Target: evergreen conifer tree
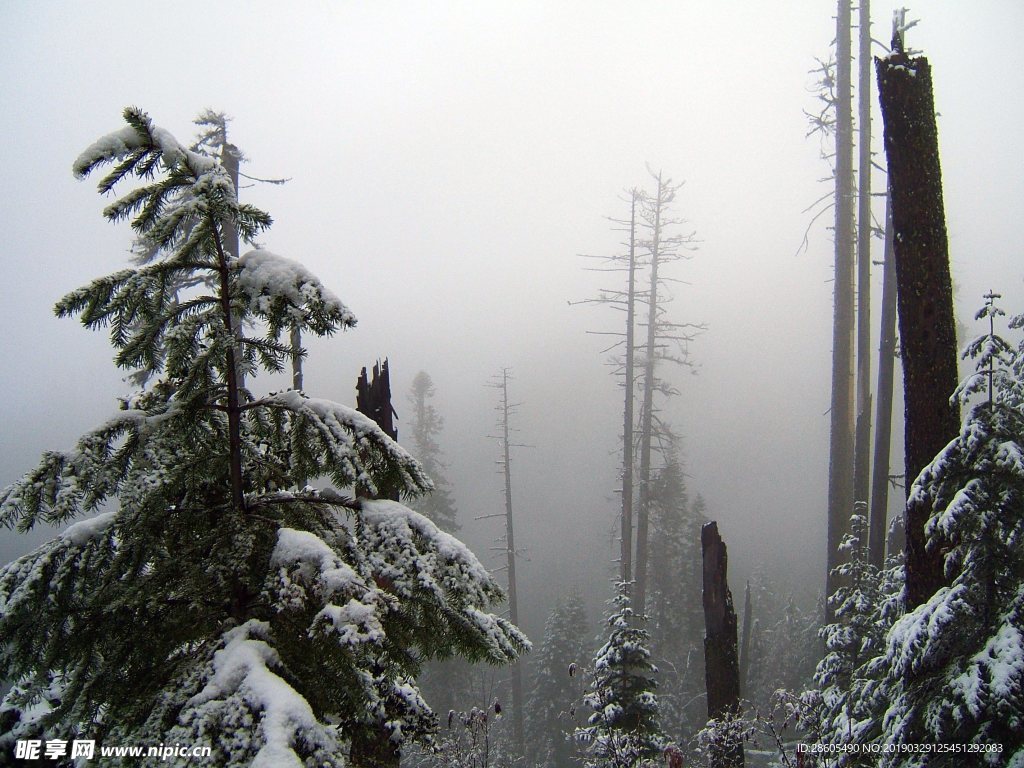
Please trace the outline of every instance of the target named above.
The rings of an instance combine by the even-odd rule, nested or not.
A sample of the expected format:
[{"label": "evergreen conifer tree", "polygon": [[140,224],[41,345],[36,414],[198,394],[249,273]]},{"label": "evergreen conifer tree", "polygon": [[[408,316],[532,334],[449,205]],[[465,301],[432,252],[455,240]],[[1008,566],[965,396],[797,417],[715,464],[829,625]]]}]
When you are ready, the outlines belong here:
[{"label": "evergreen conifer tree", "polygon": [[[55,307],[60,316],[78,315],[88,328],[109,328],[116,363],[142,385],[107,422],[81,437],[73,451],[46,453],[37,467],[0,494],[0,523],[26,530],[41,522],[61,524],[90,514],[35,551],[0,569],[0,675],[16,683],[4,700],[0,719],[11,726],[4,738],[92,738],[113,743],[174,743],[210,745],[216,766],[334,766],[368,764],[433,729],[433,717],[414,683],[420,658],[456,654],[499,663],[512,662],[528,643],[515,626],[488,611],[503,593],[470,551],[421,515],[388,498],[411,498],[431,488],[423,468],[367,418],[350,408],[293,390],[256,397],[241,382],[259,369],[278,371],[296,351],[280,337],[294,328],[321,337],[356,323],[351,311],[302,266],[257,247],[236,258],[224,246],[231,229],[247,244],[272,223],[268,214],[237,201],[234,185],[216,157],[186,148],[135,107],[124,112],[126,126],[91,145],[73,166],[79,178],[111,165],[99,186],[102,193],[131,186],[103,212],[110,221],[130,220],[138,239],[135,264],[66,295]],[[319,476],[334,484],[323,490],[304,483]]]},{"label": "evergreen conifer tree", "polygon": [[614,610],[608,618],[609,638],[593,659],[593,683],[584,700],[593,711],[587,726],[577,731],[577,739],[587,746],[586,765],[590,768],[636,768],[641,762],[658,757],[665,741],[658,723],[658,701],[655,694],[657,669],[651,661],[648,632],[640,626],[647,618],[635,615],[630,605],[628,583],[620,582],[613,602]]},{"label": "evergreen conifer tree", "polygon": [[[881,727],[884,743],[900,745],[916,743],[998,745],[1001,752],[981,752],[978,762],[988,765],[1016,765],[1024,763],[1024,546],[1024,382],[1024,343],[1014,348],[994,332],[994,319],[1002,314],[992,293],[976,318],[990,320],[990,331],[969,345],[965,354],[977,360],[977,373],[961,384],[954,396],[962,403],[979,396],[960,432],[919,476],[911,489],[912,500],[931,509],[926,531],[932,548],[942,542],[947,585],[895,622],[887,637],[886,655],[879,661],[886,673],[890,704]],[[928,757],[928,766],[961,765],[963,758],[952,752]],[[1014,328],[1024,327],[1024,314],[1011,321]],[[921,757],[907,764],[925,764]]]},{"label": "evergreen conifer tree", "polygon": [[701,527],[706,520],[702,512],[703,502],[690,504],[681,463],[674,448],[668,448],[665,464],[653,478],[651,492],[651,592],[649,597],[651,646],[653,657],[661,673],[659,702],[660,720],[663,730],[681,743],[706,722],[703,640],[704,624],[701,596],[702,586],[701,553],[699,547]]},{"label": "evergreen conifer tree", "polygon": [[[843,744],[867,744],[877,741],[887,703],[883,669],[878,666],[878,656],[884,652],[886,634],[898,614],[898,592],[903,579],[902,566],[895,557],[881,572],[867,560],[868,521],[862,514],[851,517],[850,533],[844,538],[843,547],[849,558],[837,567],[839,588],[831,598],[835,621],[821,629],[826,651],[815,672],[816,689],[803,694],[804,703],[813,708],[816,736],[821,742],[835,745],[840,751]],[[838,766],[874,766],[877,762],[877,754],[837,751],[835,760]]]},{"label": "evergreen conifer tree", "polygon": [[431,376],[422,370],[414,378],[410,389],[409,400],[413,407],[411,429],[412,452],[433,482],[433,490],[416,500],[412,506],[446,532],[455,533],[460,527],[456,521],[457,512],[448,481],[444,474],[445,466],[437,439],[445,423],[432,403],[436,391]]},{"label": "evergreen conifer tree", "polygon": [[579,668],[586,652],[587,622],[584,605],[577,591],[558,601],[546,620],[544,636],[534,661],[535,669],[532,690],[527,709],[526,730],[530,764],[540,768],[570,768],[577,764],[574,758],[576,750],[571,740],[578,724],[575,717],[575,701],[577,697],[575,670]]}]

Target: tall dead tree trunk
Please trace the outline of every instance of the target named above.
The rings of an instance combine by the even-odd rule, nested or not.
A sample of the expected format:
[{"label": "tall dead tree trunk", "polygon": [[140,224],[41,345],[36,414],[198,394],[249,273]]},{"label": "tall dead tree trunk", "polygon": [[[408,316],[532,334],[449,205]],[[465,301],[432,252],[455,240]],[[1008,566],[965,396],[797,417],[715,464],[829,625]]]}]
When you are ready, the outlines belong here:
[{"label": "tall dead tree trunk", "polygon": [[[702,526],[701,535],[703,566],[703,602],[706,632],[704,641],[708,718],[720,721],[736,717],[739,713],[740,682],[737,652],[737,622],[732,596],[727,583],[727,550],[714,520]],[[744,765],[743,743],[730,741],[717,746],[715,768],[733,768]]]},{"label": "tall dead tree trunk", "polygon": [[854,500],[868,505],[870,492],[871,444],[871,243],[872,236],[871,213],[871,173],[872,169],[871,146],[871,57],[870,0],[859,0],[858,59],[858,141],[857,234],[857,380],[854,482]]},{"label": "tall dead tree trunk", "polygon": [[662,214],[672,190],[663,180],[660,171],[656,178],[656,194],[653,206],[652,239],[650,245],[650,284],[648,299],[647,337],[645,347],[644,377],[640,432],[640,482],[636,534],[636,568],[633,607],[638,617],[646,614],[647,569],[649,554],[649,526],[651,495],[651,470],[654,418],[653,398],[655,390],[659,271],[661,251],[661,240]]},{"label": "tall dead tree trunk", "polygon": [[896,330],[897,316],[896,289],[890,197],[887,195],[881,312],[878,377],[876,391],[875,441],[872,474],[872,488],[869,512],[869,563],[876,568],[882,568],[885,560],[887,531],[888,490],[889,486],[894,375],[896,348]]},{"label": "tall dead tree trunk", "polygon": [[[959,407],[949,400],[957,384],[957,358],[950,270],[930,65],[925,57],[909,57],[903,50],[901,27],[897,27],[891,56],[876,61],[891,195],[901,353],[904,376],[905,418],[905,469],[908,485],[959,430]],[[906,507],[906,608],[912,608],[926,601],[944,582],[942,546],[926,550],[924,529],[930,511],[927,504],[915,503],[912,496]]]},{"label": "tall dead tree trunk", "polygon": [[630,218],[627,293],[626,298],[626,324],[624,378],[625,399],[623,421],[622,508],[620,537],[621,581],[628,586],[632,581],[633,512],[634,432],[634,392],[635,348],[636,267],[636,220],[639,191],[634,189],[631,195],[631,214]]},{"label": "tall dead tree trunk", "polygon": [[[854,490],[853,360],[854,296],[854,217],[851,66],[850,0],[839,0],[837,15],[835,214],[834,313],[829,478],[826,594],[831,595],[837,587],[835,569],[841,562],[840,544],[849,527],[849,518],[853,512]],[[832,612],[826,599],[826,620],[831,622]]]},{"label": "tall dead tree trunk", "polygon": [[[516,571],[516,552],[514,534],[511,475],[511,466],[510,417],[513,406],[510,402],[508,394],[509,369],[505,368],[501,373],[500,385],[501,399],[499,406],[504,479],[506,535],[506,557],[508,581],[509,618],[512,623],[518,626],[519,619]],[[522,666],[518,661],[511,667],[513,735],[517,754],[525,754],[524,722],[524,700]]]}]

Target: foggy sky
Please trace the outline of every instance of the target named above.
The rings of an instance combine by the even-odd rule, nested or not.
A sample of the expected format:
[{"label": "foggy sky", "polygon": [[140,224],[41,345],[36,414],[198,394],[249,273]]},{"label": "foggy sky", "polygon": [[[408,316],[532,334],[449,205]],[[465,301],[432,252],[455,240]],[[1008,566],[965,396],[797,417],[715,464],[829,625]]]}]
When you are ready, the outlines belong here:
[{"label": "foggy sky", "polygon": [[[493,433],[496,393],[484,385],[502,366],[512,367],[522,448],[514,457],[517,540],[530,550],[530,574],[557,574],[532,588],[550,591],[575,580],[603,578],[606,563],[580,563],[564,544],[600,541],[615,523],[620,394],[600,352],[607,340],[585,332],[616,329],[622,318],[608,310],[568,306],[615,281],[585,270],[578,253],[614,254],[619,238],[604,217],[626,215],[623,190],[649,184],[645,163],[684,184],[674,209],[702,241],[690,260],[671,268],[679,284],[671,319],[706,323],[709,329],[690,347],[698,375],[678,371],[680,394],[665,414],[682,434],[691,493],[703,493],[741,571],[760,560],[808,561],[801,575],[816,579],[823,563],[831,338],[832,256],[828,214],[812,229],[808,249],[797,254],[813,201],[828,191],[817,139],[805,139],[815,57],[826,57],[834,34],[834,2],[355,2],[174,4],[0,1],[0,98],[2,121],[0,336],[0,486],[13,481],[46,450],[65,448],[117,406],[113,397],[125,390],[105,336],[52,316],[53,301],[90,279],[123,266],[130,239],[129,227],[106,224],[94,182],[72,179],[71,162],[97,136],[120,127],[123,107],[137,104],[184,142],[192,137],[191,119],[206,106],[232,115],[230,139],[247,153],[246,173],[292,179],[284,187],[256,186],[240,193],[276,219],[262,241],[277,253],[304,262],[352,308],[360,322],[355,330],[310,346],[306,391],[350,404],[359,368],[387,355],[400,418],[409,382],[421,368],[433,376],[446,429],[441,438],[463,521],[502,509]],[[1024,310],[1017,225],[1024,205],[1020,135],[1024,70],[1014,52],[1024,25],[1024,8],[1017,2],[934,0],[913,5],[908,44],[927,53],[933,65],[951,254],[962,318],[970,318],[987,288],[1000,289],[1011,312]],[[874,36],[888,41],[891,6],[876,2]],[[483,558],[488,534],[479,524],[466,534]],[[25,548],[0,533],[0,560]],[[881,155],[881,127],[876,110],[875,149]]]}]

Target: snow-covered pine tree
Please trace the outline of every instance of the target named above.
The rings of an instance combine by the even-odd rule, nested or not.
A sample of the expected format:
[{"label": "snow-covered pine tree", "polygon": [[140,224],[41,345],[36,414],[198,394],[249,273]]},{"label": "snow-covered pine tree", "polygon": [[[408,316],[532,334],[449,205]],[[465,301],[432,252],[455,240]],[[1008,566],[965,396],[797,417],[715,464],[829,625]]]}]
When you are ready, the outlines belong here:
[{"label": "snow-covered pine tree", "polygon": [[456,520],[457,510],[444,471],[446,467],[437,439],[445,422],[432,403],[436,390],[433,381],[428,373],[421,371],[414,377],[409,394],[409,401],[413,408],[410,431],[412,452],[433,482],[433,490],[416,500],[412,506],[446,532],[455,533],[460,527]]},{"label": "snow-covered pine tree", "polygon": [[[838,568],[836,583],[841,584],[831,599],[835,621],[821,629],[826,651],[815,672],[816,688],[802,694],[803,701],[813,712],[814,738],[823,743],[840,746],[855,743],[861,745],[876,742],[880,733],[880,726],[887,704],[884,671],[879,668],[878,659],[884,650],[886,633],[898,614],[898,597],[903,578],[902,564],[893,558],[881,572],[867,561],[868,520],[862,515],[856,514],[851,517],[850,533],[843,540],[843,551],[848,554]],[[834,758],[836,766],[873,766],[878,762],[875,754],[837,751]]]},{"label": "snow-covered pine tree", "polygon": [[619,581],[613,601],[613,611],[606,620],[610,636],[593,659],[593,682],[583,701],[593,710],[587,726],[577,731],[577,738],[586,748],[585,765],[589,768],[636,768],[657,757],[663,748],[665,740],[658,723],[658,701],[655,694],[657,669],[651,661],[648,632],[641,625],[647,618],[635,615],[630,604],[630,584]]},{"label": "snow-covered pine tree", "polygon": [[579,593],[575,591],[558,601],[547,618],[543,640],[535,655],[532,688],[526,712],[527,756],[529,764],[538,768],[570,768],[577,764],[572,737],[578,725],[575,714],[575,704],[579,688],[575,671],[582,667],[588,630],[586,611]]},{"label": "snow-covered pine tree", "polygon": [[[990,331],[969,345],[965,354],[977,360],[977,373],[961,384],[954,396],[961,403],[980,394],[958,436],[924,469],[911,487],[912,500],[932,510],[926,529],[930,547],[942,541],[947,586],[897,620],[888,634],[886,656],[880,661],[886,671],[891,704],[882,723],[885,744],[969,744],[993,751],[979,753],[976,764],[1004,766],[1024,764],[1024,491],[1024,342],[1014,348],[995,333],[993,319],[1001,314],[991,293],[977,319],[990,319]],[[962,754],[927,755],[928,767],[965,764]],[[903,755],[901,765],[925,765],[925,755],[915,755],[912,760]],[[1012,321],[1012,328],[1024,327],[1023,314]]]},{"label": "snow-covered pine tree", "polygon": [[[91,145],[73,165],[79,178],[112,164],[99,186],[102,193],[136,183],[104,210],[110,221],[130,220],[139,242],[137,263],[68,294],[55,306],[59,316],[78,315],[88,328],[109,327],[117,365],[145,383],[108,421],[82,437],[72,451],[46,453],[37,467],[0,494],[0,522],[24,531],[41,522],[56,524],[94,514],[0,571],[0,676],[16,682],[2,704],[4,721],[14,725],[5,738],[93,738],[118,743],[210,744],[217,766],[344,766],[351,750],[356,764],[388,763],[404,741],[429,734],[434,720],[414,681],[421,657],[453,655],[509,663],[528,645],[524,635],[489,609],[503,593],[469,550],[421,515],[384,496],[411,497],[430,489],[430,481],[416,461],[355,410],[293,390],[257,397],[240,385],[241,374],[280,370],[295,350],[279,338],[293,327],[321,337],[356,323],[349,309],[301,265],[255,247],[237,259],[225,250],[225,233],[234,228],[246,244],[272,223],[268,214],[237,201],[234,186],[218,159],[186,148],[136,107],[124,112],[126,126]],[[297,487],[296,478],[328,478],[334,488]]]}]

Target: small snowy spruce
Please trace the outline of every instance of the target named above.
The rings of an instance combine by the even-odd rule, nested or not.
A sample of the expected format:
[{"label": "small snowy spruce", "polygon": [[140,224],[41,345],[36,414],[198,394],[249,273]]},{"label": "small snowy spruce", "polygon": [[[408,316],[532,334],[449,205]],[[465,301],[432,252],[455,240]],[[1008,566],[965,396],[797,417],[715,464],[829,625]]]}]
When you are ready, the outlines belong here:
[{"label": "small snowy spruce", "polygon": [[[432,487],[422,467],[366,417],[347,407],[293,390],[256,397],[242,383],[260,369],[277,372],[296,351],[281,338],[294,328],[319,337],[356,324],[349,309],[303,266],[256,247],[235,258],[227,244],[233,232],[247,244],[272,223],[267,213],[238,202],[233,182],[207,144],[186,148],[136,108],[125,110],[126,126],[91,145],[73,165],[78,178],[109,166],[99,191],[126,190],[104,209],[108,220],[129,220],[137,236],[135,264],[72,292],[56,304],[59,316],[77,315],[90,329],[108,328],[117,364],[144,386],[71,451],[46,453],[37,467],[0,494],[0,522],[21,530],[86,517],[43,546],[0,570],[0,676],[14,682],[0,713],[10,728],[0,746],[15,738],[92,738],[109,743],[190,743],[210,746],[218,766],[339,766],[362,763],[362,755],[393,754],[407,740],[428,736],[435,722],[414,681],[422,659],[456,654],[497,663],[511,663],[528,644],[523,634],[489,609],[504,595],[468,549],[421,515],[388,498],[413,498]],[[330,480],[333,488],[310,488],[303,478]]]},{"label": "small snowy spruce", "polygon": [[818,663],[814,679],[818,688],[803,693],[803,702],[813,714],[805,713],[804,720],[813,722],[813,740],[838,747],[833,759],[837,766],[874,766],[877,761],[875,754],[842,751],[842,745],[874,743],[879,739],[881,722],[888,703],[888,688],[879,659],[884,652],[886,634],[899,612],[899,591],[903,576],[902,565],[894,558],[880,571],[866,561],[867,520],[862,514],[851,516],[851,532],[844,537],[842,546],[850,558],[835,569],[839,587],[830,598],[836,620],[820,630],[825,642],[825,657]]},{"label": "small snowy spruce", "polygon": [[581,596],[575,591],[556,603],[547,619],[542,643],[535,652],[532,688],[526,712],[526,726],[529,762],[537,768],[571,768],[578,764],[572,737],[578,725],[575,704],[581,687],[576,671],[583,662],[588,631],[586,613]]},{"label": "small snowy spruce", "polygon": [[640,626],[647,618],[634,614],[630,604],[629,583],[619,582],[613,602],[614,611],[608,618],[609,638],[593,659],[593,681],[584,701],[593,711],[586,727],[577,730],[577,740],[583,744],[586,752],[585,765],[589,768],[633,768],[660,756],[665,740],[658,723],[658,701],[655,694],[657,669],[651,662],[648,632]]},{"label": "small snowy spruce", "polygon": [[[977,372],[963,383],[953,397],[976,401],[959,434],[918,476],[909,493],[928,504],[932,511],[926,529],[930,547],[942,543],[948,586],[940,588],[928,601],[897,619],[888,634],[885,662],[892,700],[882,724],[884,743],[898,745],[921,743],[941,744],[1000,745],[1000,751],[980,752],[972,764],[997,766],[1024,765],[1024,344],[1013,347],[994,332],[994,319],[1002,314],[992,293],[977,318],[990,320],[990,331],[969,345],[965,354],[977,360]],[[888,761],[893,765],[953,766],[966,764],[961,756],[953,753]],[[1011,327],[1024,328],[1024,314],[1011,321]]]}]

